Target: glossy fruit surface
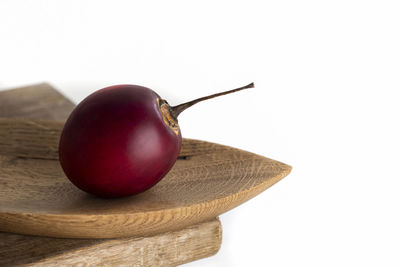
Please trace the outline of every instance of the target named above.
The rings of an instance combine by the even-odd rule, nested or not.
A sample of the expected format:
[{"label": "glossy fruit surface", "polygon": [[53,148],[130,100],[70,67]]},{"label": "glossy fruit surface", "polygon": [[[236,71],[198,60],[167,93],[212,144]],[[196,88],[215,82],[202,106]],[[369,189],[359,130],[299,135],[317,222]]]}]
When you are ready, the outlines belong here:
[{"label": "glossy fruit surface", "polygon": [[195,104],[205,100],[254,87],[253,82],[243,87],[203,97],[172,107],[156,93],[148,88],[135,85],[118,85],[104,88],[93,93],[79,103],[70,115],[64,126],[59,143],[59,160],[66,175],[73,184],[84,191],[102,197],[120,197],[136,194],[147,190],[163,178],[176,162],[182,143],[182,138],[177,118],[181,112]]},{"label": "glossy fruit surface", "polygon": [[59,142],[59,157],[62,168],[71,182],[81,189],[89,193],[103,197],[120,197],[139,193],[144,191],[160,181],[176,162],[181,146],[181,134],[177,124],[172,126],[168,111],[163,110],[163,100],[153,91],[145,87],[133,85],[116,85],[99,90],[90,95],[77,105],[66,122]]}]

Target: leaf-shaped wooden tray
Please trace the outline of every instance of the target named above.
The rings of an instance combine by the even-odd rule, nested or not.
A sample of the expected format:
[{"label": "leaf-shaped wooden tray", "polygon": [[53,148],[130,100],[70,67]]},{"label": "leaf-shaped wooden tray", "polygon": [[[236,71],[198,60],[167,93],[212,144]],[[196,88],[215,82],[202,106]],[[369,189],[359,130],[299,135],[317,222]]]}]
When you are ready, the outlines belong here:
[{"label": "leaf-shaped wooden tray", "polygon": [[[57,155],[58,139],[64,122],[49,119],[60,119],[55,115],[41,116],[49,120],[30,119],[30,114],[41,112],[39,108],[34,110],[21,111],[23,118],[0,118],[0,231],[43,236],[75,238],[108,238],[150,235],[179,229],[212,219],[257,195],[289,174],[291,167],[283,163],[234,148],[196,140],[184,139],[181,154],[173,169],[156,186],[145,192],[134,196],[117,199],[103,199],[84,193],[71,184],[64,174],[59,164]],[[6,96],[0,99],[0,112],[6,112]],[[73,106],[69,103],[59,102],[60,105]]]}]

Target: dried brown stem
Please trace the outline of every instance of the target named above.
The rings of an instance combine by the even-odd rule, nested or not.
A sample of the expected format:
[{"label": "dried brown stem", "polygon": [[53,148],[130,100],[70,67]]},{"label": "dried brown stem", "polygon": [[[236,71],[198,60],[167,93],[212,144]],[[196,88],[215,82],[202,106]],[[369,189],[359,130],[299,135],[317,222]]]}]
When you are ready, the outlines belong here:
[{"label": "dried brown stem", "polygon": [[172,116],[176,119],[178,119],[177,118],[181,112],[195,104],[200,102],[206,100],[220,96],[232,93],[246,89],[250,88],[254,88],[254,83],[251,83],[247,85],[242,87],[230,90],[203,97],[184,103],[173,107],[171,107]]}]

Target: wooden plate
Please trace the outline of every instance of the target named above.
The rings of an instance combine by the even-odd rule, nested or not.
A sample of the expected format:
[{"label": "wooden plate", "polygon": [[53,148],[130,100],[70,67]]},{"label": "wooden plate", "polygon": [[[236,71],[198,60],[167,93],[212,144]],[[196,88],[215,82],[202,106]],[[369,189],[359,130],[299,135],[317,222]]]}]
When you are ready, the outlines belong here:
[{"label": "wooden plate", "polygon": [[[63,121],[45,120],[38,120],[32,118],[0,118],[0,231],[43,236],[77,238],[108,238],[151,235],[167,231],[181,229],[187,226],[212,219],[257,195],[289,174],[291,167],[283,163],[234,148],[196,140],[184,139],[180,158],[167,176],[151,189],[139,195],[117,199],[101,199],[82,192],[69,182],[59,164],[57,156],[58,139],[63,125]],[[69,104],[60,102],[60,106],[70,108]],[[0,101],[0,106],[10,105],[9,101],[5,103]],[[55,107],[52,112],[57,113]]]}]

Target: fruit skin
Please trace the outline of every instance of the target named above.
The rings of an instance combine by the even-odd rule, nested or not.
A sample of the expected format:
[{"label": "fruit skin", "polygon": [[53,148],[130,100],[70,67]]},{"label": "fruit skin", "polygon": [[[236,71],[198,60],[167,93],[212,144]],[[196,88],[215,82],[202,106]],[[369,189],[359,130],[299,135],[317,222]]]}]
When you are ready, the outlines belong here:
[{"label": "fruit skin", "polygon": [[66,122],[60,138],[59,149],[59,159],[64,172],[71,182],[84,191],[102,197],[121,197],[143,192],[161,180],[173,166],[177,159],[181,147],[182,137],[179,129],[175,131],[165,123],[159,105],[160,96],[150,89],[145,87],[134,85],[116,85],[99,90],[90,95],[77,105]]}]

